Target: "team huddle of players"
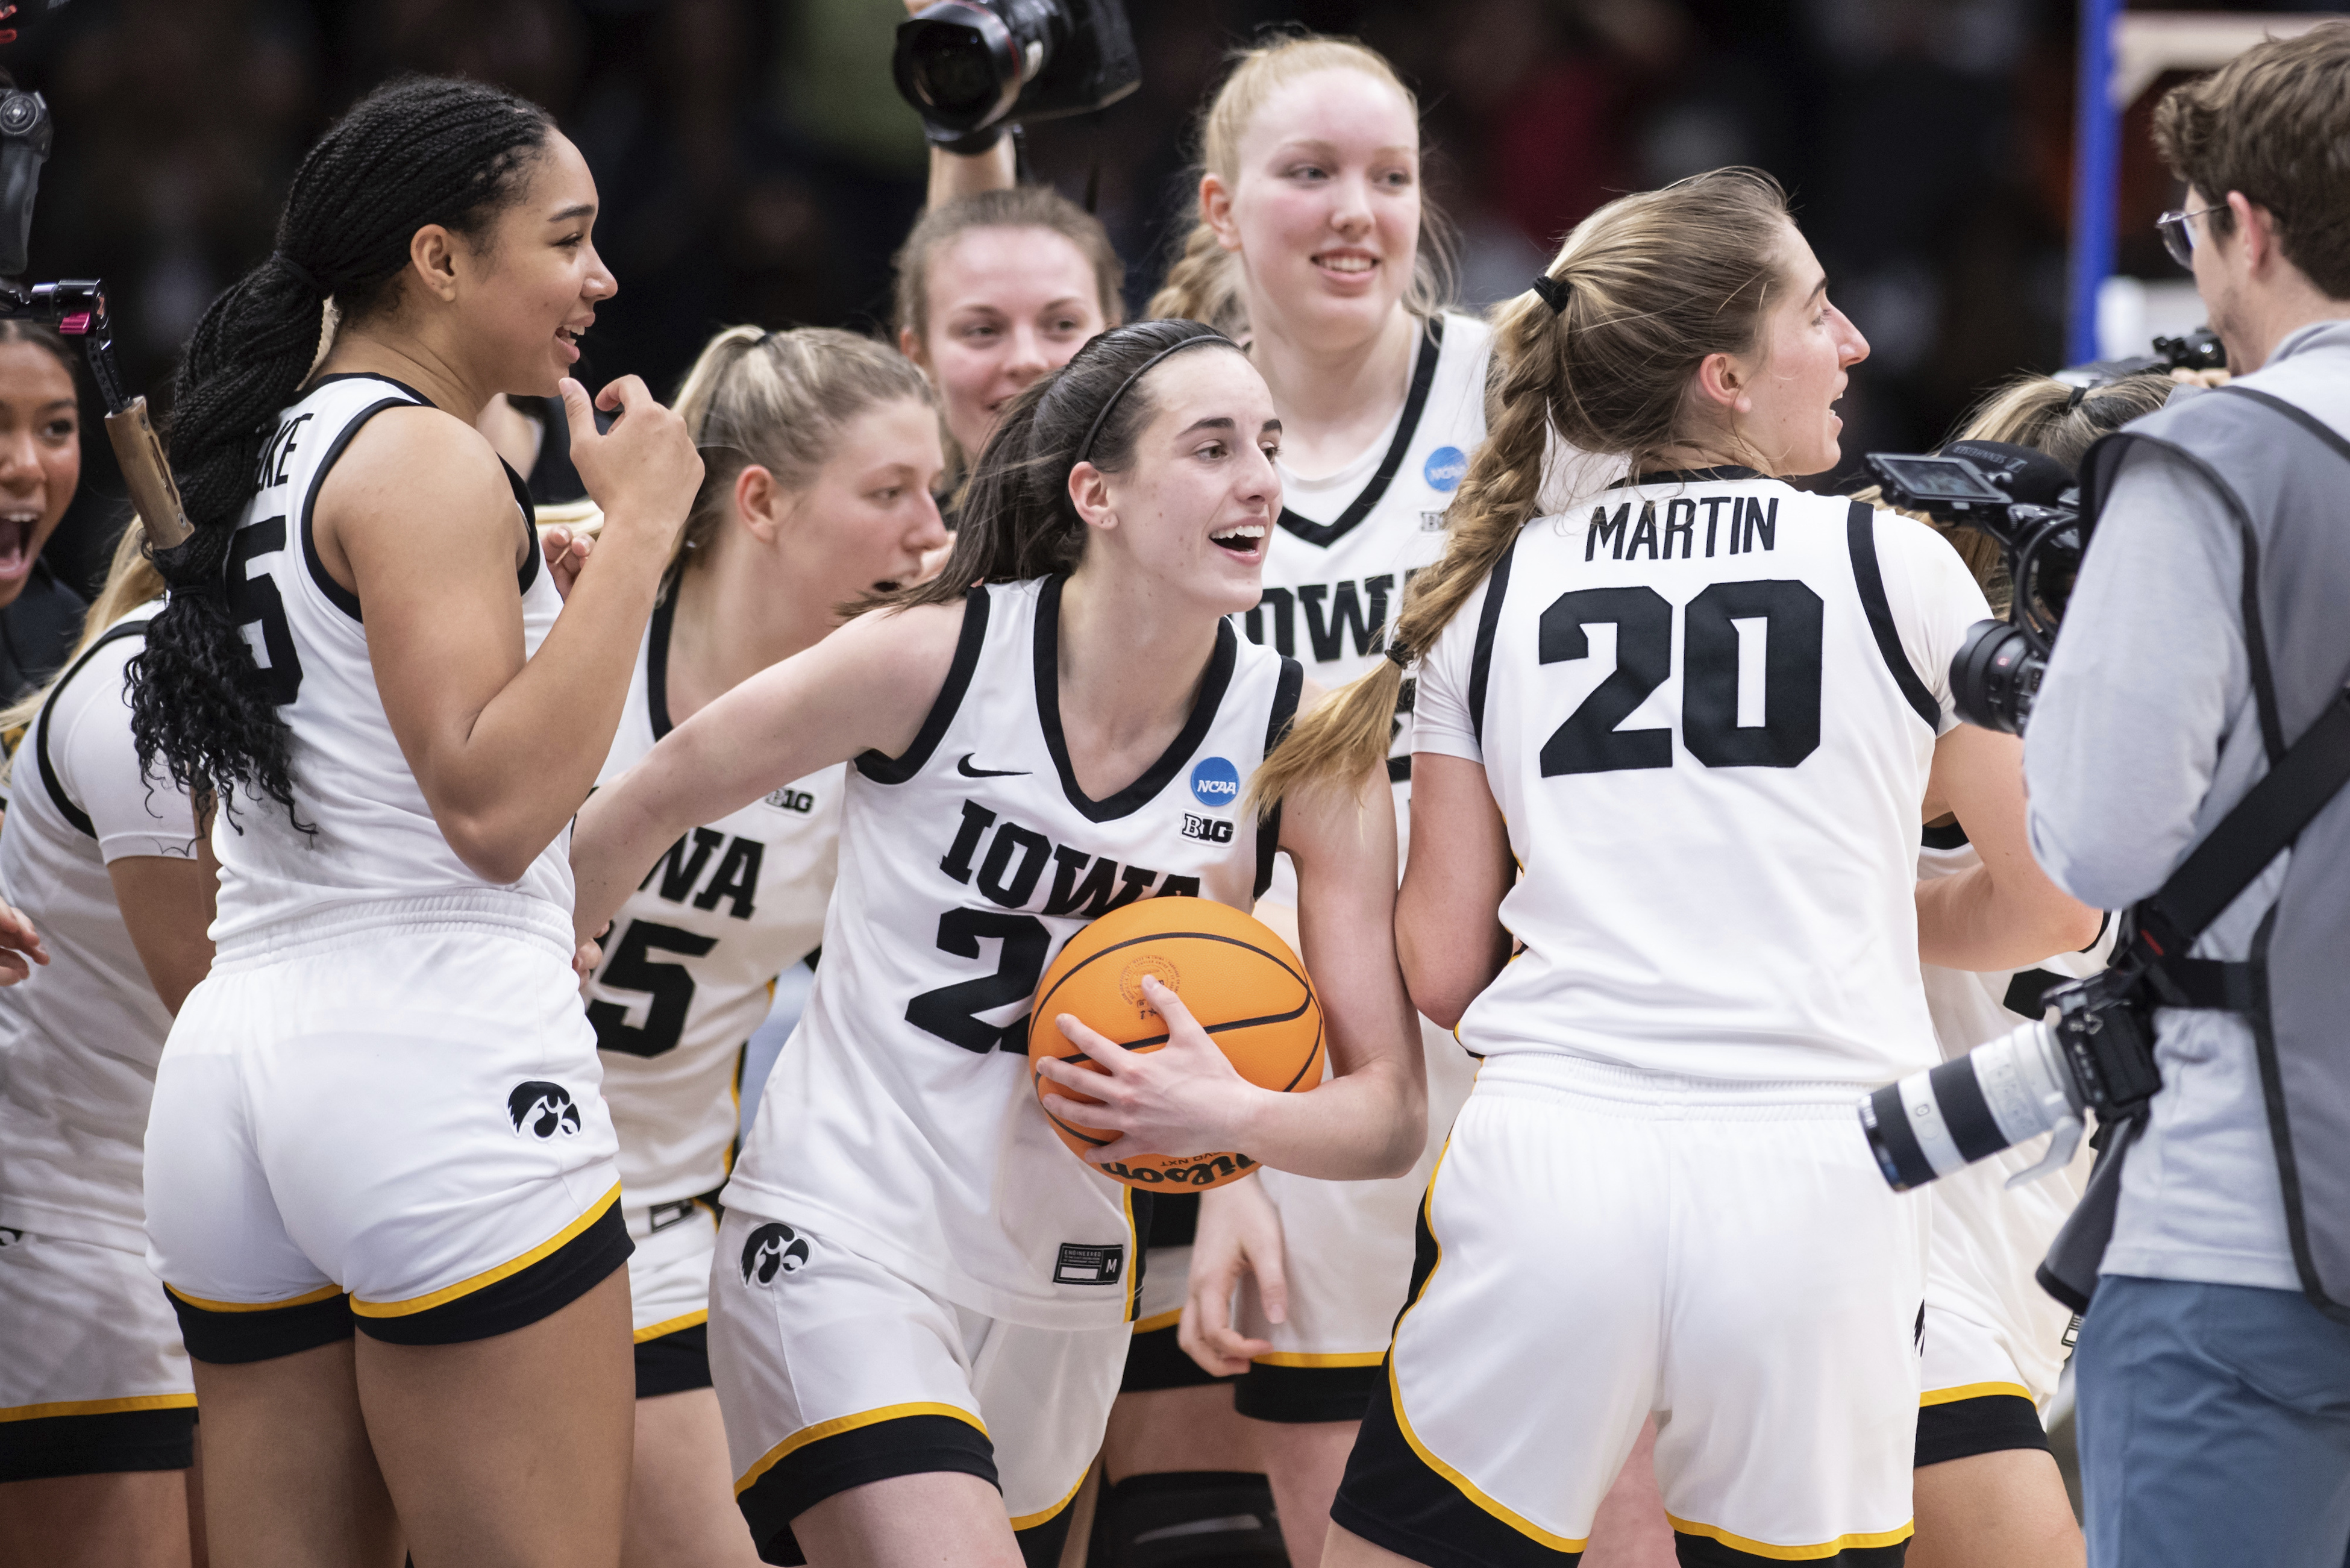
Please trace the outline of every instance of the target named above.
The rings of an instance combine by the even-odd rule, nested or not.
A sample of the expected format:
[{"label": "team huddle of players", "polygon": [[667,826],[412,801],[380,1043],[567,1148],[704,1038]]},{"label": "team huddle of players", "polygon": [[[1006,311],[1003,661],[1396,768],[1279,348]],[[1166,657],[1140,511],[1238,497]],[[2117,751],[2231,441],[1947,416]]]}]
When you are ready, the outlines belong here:
[{"label": "team huddle of players", "polygon": [[[1003,188],[934,203],[899,255],[898,345],[823,329],[721,332],[665,410],[631,379],[590,396],[567,375],[612,278],[595,254],[587,166],[536,107],[471,83],[411,79],[370,95],[304,161],[271,259],[213,305],[188,347],[171,443],[196,536],[150,562],[129,539],[73,662],[27,711],[0,850],[11,946],[45,958],[0,1002],[0,1490],[55,1561],[186,1561],[190,1522],[219,1562],[616,1563],[1173,1563],[1167,1540],[1328,1563],[1572,1563],[1611,1527],[1690,1563],[1834,1563],[2078,1561],[2045,1432],[2065,1322],[2029,1276],[2074,1188],[2000,1189],[2036,1149],[1902,1198],[1886,1189],[1851,1114],[1858,1092],[2004,1031],[2014,971],[2094,967],[2104,926],[2032,867],[2015,742],[1954,722],[1946,671],[1986,595],[1953,540],[1912,519],[1784,483],[1836,467],[1845,373],[1866,353],[1768,176],[1728,169],[1609,203],[1486,321],[1450,310],[1423,248],[1415,105],[1383,59],[1352,42],[1298,36],[1244,53],[1204,115],[1199,222],[1143,322],[1118,325],[1119,265],[1095,220],[1047,191]],[[1215,1192],[1142,1200],[1070,1158],[1030,1101],[1025,1010],[1045,965],[1086,920],[1138,898],[1185,894],[1251,909],[1296,940],[1326,1005],[1332,1075],[1303,1096],[1250,1088],[1162,987],[1169,1048],[1134,1057],[1062,1023],[1107,1068],[1105,1154],[1245,1147],[1262,1172]],[[590,506],[541,517],[473,415],[560,388]],[[1976,431],[2075,456],[2162,393],[2024,382],[1982,410]],[[806,1006],[737,1148],[741,1060],[781,973],[822,950]],[[164,861],[174,898],[118,896]],[[182,1491],[202,1409],[202,1487]]]}]

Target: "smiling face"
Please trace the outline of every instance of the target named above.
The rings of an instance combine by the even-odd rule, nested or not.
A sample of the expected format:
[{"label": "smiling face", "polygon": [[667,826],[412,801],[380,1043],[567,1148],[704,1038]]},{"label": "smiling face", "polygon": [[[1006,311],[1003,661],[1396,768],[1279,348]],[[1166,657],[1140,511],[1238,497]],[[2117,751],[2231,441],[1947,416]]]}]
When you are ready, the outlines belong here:
[{"label": "smiling face", "polygon": [[1236,166],[1230,184],[1212,172],[1202,179],[1202,212],[1223,246],[1241,254],[1253,326],[1306,338],[1360,337],[1380,329],[1408,289],[1415,265],[1422,211],[1418,126],[1410,106],[1392,85],[1360,70],[1335,67],[1306,73],[1270,92],[1239,139]]},{"label": "smiling face", "polygon": [[34,342],[0,342],[0,607],[13,602],[21,594],[40,550],[58,524],[76,491],[80,474],[79,425],[75,384],[65,366],[47,348]]},{"label": "smiling face", "polygon": [[1142,572],[1166,589],[1220,617],[1253,607],[1261,597],[1260,578],[1271,532],[1281,504],[1281,484],[1275,465],[1282,427],[1262,377],[1241,354],[1227,348],[1201,347],[1169,358],[1126,395],[1148,397],[1151,410],[1122,472],[1107,475],[1082,462],[1070,474],[1070,492],[1091,527],[1085,561],[1090,566],[1105,550],[1121,554],[1127,569]]},{"label": "smiling face", "polygon": [[617,294],[617,285],[591,241],[598,191],[584,159],[568,139],[552,130],[525,178],[519,200],[503,209],[473,241],[458,240],[464,255],[458,277],[471,286],[455,290],[465,351],[494,391],[551,397],[579,359],[578,338],[593,323],[597,305]]},{"label": "smiling face", "polygon": [[1809,245],[1793,224],[1786,225],[1779,268],[1779,285],[1760,325],[1755,350],[1731,358],[1742,396],[1730,422],[1743,456],[1773,475],[1800,476],[1826,472],[1839,462],[1842,421],[1832,406],[1847,387],[1849,368],[1868,357],[1869,346],[1858,329],[1827,298],[1827,277]]},{"label": "smiling face", "polygon": [[776,542],[781,565],[795,582],[819,585],[816,598],[830,607],[919,579],[923,556],[950,541],[932,494],[944,467],[936,414],[929,404],[909,398],[877,405],[848,420],[836,436],[830,455],[803,490],[781,498]]},{"label": "smiling face", "polygon": [[927,264],[925,335],[901,330],[900,349],[922,368],[939,392],[948,430],[967,455],[979,452],[1007,403],[1037,378],[1065,364],[1087,340],[1105,329],[1097,279],[1084,253],[1064,234],[1040,227],[981,226],[965,230],[937,248]]}]

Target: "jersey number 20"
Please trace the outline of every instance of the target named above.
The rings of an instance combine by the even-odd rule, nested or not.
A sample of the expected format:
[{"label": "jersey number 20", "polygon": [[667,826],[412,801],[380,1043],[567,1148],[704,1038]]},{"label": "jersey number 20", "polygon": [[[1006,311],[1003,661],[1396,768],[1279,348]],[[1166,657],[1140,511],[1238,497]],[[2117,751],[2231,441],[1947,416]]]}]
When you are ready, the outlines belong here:
[{"label": "jersey number 20", "polygon": [[[1796,767],[1820,742],[1823,601],[1800,580],[1775,579],[1713,584],[1693,598],[1684,611],[1683,742],[1707,766]],[[1672,606],[1654,589],[1637,586],[1570,591],[1544,609],[1538,623],[1538,662],[1546,665],[1590,658],[1586,625],[1608,622],[1617,628],[1616,667],[1540,748],[1542,776],[1671,767],[1674,750],[1669,728],[1617,729],[1670,674]],[[1765,627],[1761,724],[1739,724],[1740,620],[1761,620]]]}]

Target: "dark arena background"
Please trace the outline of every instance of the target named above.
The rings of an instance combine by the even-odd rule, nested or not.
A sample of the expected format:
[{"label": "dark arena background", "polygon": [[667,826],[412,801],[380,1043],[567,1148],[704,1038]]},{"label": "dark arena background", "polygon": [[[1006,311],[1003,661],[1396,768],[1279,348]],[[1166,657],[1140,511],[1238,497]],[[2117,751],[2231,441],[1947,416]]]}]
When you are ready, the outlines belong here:
[{"label": "dark arena background", "polygon": [[[1847,462],[1867,449],[1918,450],[1937,442],[1980,389],[2014,369],[2063,364],[2079,13],[2063,0],[1145,0],[1131,8],[1145,73],[1141,89],[1096,118],[1041,125],[1028,140],[1031,173],[1079,198],[1097,177],[1099,211],[1129,263],[1128,308],[1140,306],[1161,273],[1170,223],[1192,210],[1185,168],[1194,113],[1228,48],[1271,26],[1357,35],[1393,59],[1421,97],[1431,190],[1454,229],[1461,303],[1475,308],[1520,289],[1566,228],[1610,195],[1723,163],[1759,163],[1787,182],[1843,306],[1873,343],[1844,406]],[[889,59],[898,0],[387,0],[363,5],[279,0],[74,0],[0,55],[22,84],[48,97],[57,130],[31,240],[32,277],[104,276],[109,286],[126,379],[166,408],[176,348],[212,295],[269,252],[273,218],[300,151],[367,88],[403,71],[467,74],[546,104],[593,165],[604,204],[596,240],[622,286],[587,344],[584,380],[640,373],[663,398],[712,328],[732,322],[879,327],[888,308],[888,258],[921,202],[925,151],[916,119],[890,87]],[[2139,93],[2121,121],[2115,273],[2182,286],[2152,226],[2174,195],[2144,133],[2163,75]],[[87,441],[87,482],[47,554],[68,581],[93,582],[126,509],[107,442]],[[2233,7],[2199,0],[2195,12],[2318,10],[2285,0]]]}]

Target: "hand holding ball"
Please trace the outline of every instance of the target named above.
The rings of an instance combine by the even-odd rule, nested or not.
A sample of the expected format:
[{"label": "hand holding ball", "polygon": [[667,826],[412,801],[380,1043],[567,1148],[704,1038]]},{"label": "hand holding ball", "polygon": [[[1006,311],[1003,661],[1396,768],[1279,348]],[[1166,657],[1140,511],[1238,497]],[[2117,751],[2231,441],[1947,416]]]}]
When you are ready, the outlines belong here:
[{"label": "hand holding ball", "polygon": [[[1140,900],[1093,921],[1066,944],[1041,981],[1030,1018],[1029,1054],[1038,1100],[1065,1144],[1115,1179],[1143,1189],[1209,1188],[1245,1176],[1256,1163],[1238,1150],[1172,1155],[1123,1152],[1149,1142],[1146,1122],[1170,1109],[1169,1090],[1184,1106],[1204,1103],[1184,1090],[1216,1089],[1207,1074],[1162,1084],[1110,1048],[1146,1057],[1173,1044],[1188,1053],[1201,1029],[1242,1079],[1261,1089],[1296,1092],[1313,1088],[1323,1076],[1325,1051],[1320,1009],[1302,964],[1281,937],[1248,915],[1207,899],[1180,897]],[[1123,1132],[1087,1125],[1080,1107],[1105,1104],[1069,1082],[1087,1070],[1114,1080],[1127,1125]],[[1117,1065],[1105,1067],[1078,1044],[1081,1039]],[[1059,1022],[1065,1015],[1076,1021],[1074,1036]]]}]

